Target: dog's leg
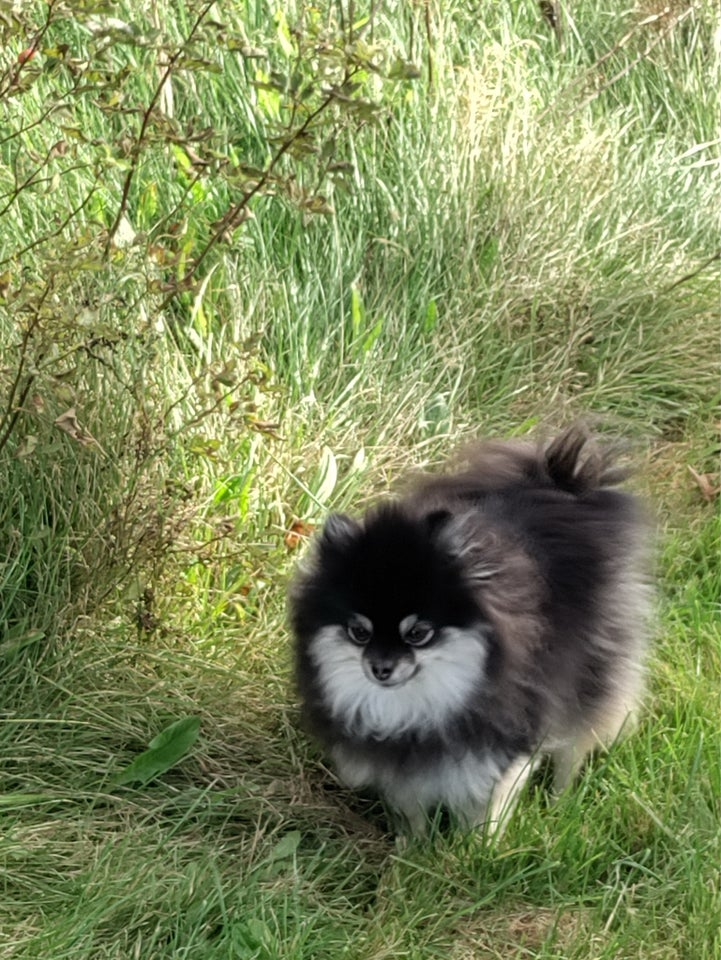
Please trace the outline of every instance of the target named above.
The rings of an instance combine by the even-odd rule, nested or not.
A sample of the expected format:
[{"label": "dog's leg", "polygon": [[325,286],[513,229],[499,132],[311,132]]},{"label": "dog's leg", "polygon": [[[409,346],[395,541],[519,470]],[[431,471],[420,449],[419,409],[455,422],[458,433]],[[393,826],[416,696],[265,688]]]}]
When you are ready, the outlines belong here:
[{"label": "dog's leg", "polygon": [[407,807],[400,811],[405,828],[405,832],[414,838],[421,839],[427,836],[429,831],[429,817],[427,812],[419,805]]},{"label": "dog's leg", "polygon": [[571,743],[552,751],[553,767],[553,794],[558,796],[574,782],[587,756],[602,743],[592,729],[581,732]]},{"label": "dog's leg", "polygon": [[517,803],[520,793],[539,762],[539,757],[524,754],[518,756],[508,767],[494,787],[487,813],[481,820],[485,825],[489,835],[498,838],[502,833]]},{"label": "dog's leg", "polygon": [[587,757],[596,750],[606,750],[633,729],[636,723],[636,710],[629,708],[628,697],[610,700],[597,717],[593,727],[582,729],[570,743],[556,749],[552,753],[554,769],[553,791],[557,796],[573,783]]}]

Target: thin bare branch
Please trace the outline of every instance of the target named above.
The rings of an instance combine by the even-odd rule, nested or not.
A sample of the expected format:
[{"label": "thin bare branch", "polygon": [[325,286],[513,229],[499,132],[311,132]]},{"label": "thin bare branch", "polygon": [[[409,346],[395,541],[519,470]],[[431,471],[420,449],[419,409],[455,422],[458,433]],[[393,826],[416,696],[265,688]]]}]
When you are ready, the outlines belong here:
[{"label": "thin bare branch", "polygon": [[[34,307],[34,316],[24,331],[20,346],[20,356],[15,376],[8,392],[6,407],[0,423],[3,428],[0,434],[0,451],[3,450],[12,434],[23,406],[36,376],[32,373],[25,375],[25,367],[27,362],[30,339],[40,322],[40,311],[50,292],[51,286],[49,282]],[[26,381],[21,385],[24,376]]]},{"label": "thin bare branch", "polygon": [[[203,249],[194,260],[182,278],[178,281],[177,288],[171,292],[161,306],[161,312],[174,299],[178,292],[188,289],[198,269],[209,253],[223,237],[240,219],[253,197],[266,187],[278,164],[295,143],[303,137],[314,121],[334,103],[337,95],[335,86],[319,105],[289,137],[280,147],[252,189],[244,193],[242,197],[220,220],[216,228]],[[343,80],[344,84],[352,78],[353,74],[348,72]]]},{"label": "thin bare branch", "polygon": [[[540,121],[560,105],[566,103],[571,93],[578,87],[589,81],[593,76],[598,74],[600,67],[624,48],[637,33],[650,25],[659,23],[672,17],[672,11],[668,7],[659,13],[648,17],[637,23],[621,37],[619,41],[582,73],[575,77],[559,91],[553,102],[538,116]],[[580,103],[575,105],[566,114],[570,116],[587,105],[629,72],[640,62],[683,20],[698,9],[695,5],[691,5],[679,15],[674,15],[667,24],[663,25],[659,34],[634,61]]]},{"label": "thin bare branch", "polygon": [[698,268],[684,275],[660,291],[665,294],[679,286],[693,279],[704,271],[712,264],[721,260],[721,248],[700,264]]},{"label": "thin bare branch", "polygon": [[41,47],[43,41],[52,23],[54,10],[59,0],[50,0],[47,4],[47,10],[45,22],[37,32],[24,52],[24,55],[11,65],[0,78],[0,100],[16,87],[21,74],[30,62],[35,54]]},{"label": "thin bare branch", "polygon": [[124,180],[120,204],[114,221],[109,231],[106,242],[105,253],[108,257],[115,236],[126,212],[131,186],[138,168],[142,150],[152,115],[164,89],[165,85],[175,69],[175,65],[199,29],[210,10],[214,5],[214,0],[210,0],[201,10],[184,42],[169,59],[151,98],[150,102],[144,113],[139,134],[133,146],[131,164]]},{"label": "thin bare branch", "polygon": [[0,266],[13,260],[18,260],[27,253],[35,248],[44,244],[61,235],[67,226],[72,223],[74,219],[88,204],[97,191],[98,178],[79,205],[70,210],[66,216],[54,230],[33,241],[25,247],[18,250],[14,251],[8,256],[0,260]]}]

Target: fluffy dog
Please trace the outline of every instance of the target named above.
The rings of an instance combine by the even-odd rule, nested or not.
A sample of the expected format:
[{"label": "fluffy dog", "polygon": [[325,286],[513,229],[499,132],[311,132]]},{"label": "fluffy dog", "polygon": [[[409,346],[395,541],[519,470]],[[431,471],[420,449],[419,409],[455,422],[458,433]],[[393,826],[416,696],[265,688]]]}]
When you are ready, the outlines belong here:
[{"label": "fluffy dog", "polygon": [[616,487],[621,477],[609,452],[598,447],[577,424],[545,447],[523,442],[489,442],[472,449],[467,466],[456,473],[425,478],[403,498],[376,506],[361,521],[331,514],[290,591],[290,617],[295,639],[295,672],[305,725],[329,753],[342,780],[352,788],[373,789],[400,815],[413,832],[422,832],[432,810],[441,805],[466,825],[501,826],[538,758],[550,754],[554,765],[554,788],[562,791],[592,749],[613,742],[632,719],[641,698],[650,590],[646,571],[647,525],[636,498]]}]

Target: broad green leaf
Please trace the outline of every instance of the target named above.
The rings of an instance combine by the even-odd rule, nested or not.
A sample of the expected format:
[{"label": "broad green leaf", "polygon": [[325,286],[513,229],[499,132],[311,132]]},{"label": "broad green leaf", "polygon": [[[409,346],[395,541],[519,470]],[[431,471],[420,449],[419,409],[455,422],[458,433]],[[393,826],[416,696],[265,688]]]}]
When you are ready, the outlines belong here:
[{"label": "broad green leaf", "polygon": [[171,768],[185,756],[197,739],[200,728],[200,717],[189,716],[176,721],[162,731],[150,741],[149,749],[137,756],[134,761],[114,778],[114,782],[119,785],[135,782],[146,783]]}]

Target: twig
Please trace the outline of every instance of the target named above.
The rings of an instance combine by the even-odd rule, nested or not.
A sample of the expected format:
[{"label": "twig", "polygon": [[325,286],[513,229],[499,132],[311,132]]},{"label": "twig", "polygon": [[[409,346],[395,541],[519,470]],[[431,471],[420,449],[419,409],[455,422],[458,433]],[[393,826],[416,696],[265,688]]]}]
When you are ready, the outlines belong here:
[{"label": "twig", "polygon": [[[51,182],[54,177],[44,175],[47,170],[47,164],[55,148],[54,144],[46,153],[40,165],[21,182],[10,191],[0,196],[0,201],[7,201],[0,211],[0,218],[6,213],[24,190],[32,186],[36,187],[42,184]],[[63,170],[62,175],[87,169],[91,165],[86,163],[78,163]]]},{"label": "twig", "polygon": [[152,115],[162,93],[164,87],[174,69],[175,65],[189,43],[193,38],[216,0],[209,0],[200,12],[182,46],[178,48],[170,58],[144,114],[139,134],[133,148],[132,161],[124,182],[119,208],[114,221],[109,231],[105,247],[105,256],[109,255],[113,239],[118,230],[127,209],[130,189],[140,161],[141,149],[145,139]]},{"label": "twig", "polygon": [[[580,75],[573,79],[563,87],[554,100],[539,116],[539,121],[545,117],[578,86],[589,79],[603,64],[626,46],[629,41],[640,29],[669,17],[672,12],[668,9],[664,9],[661,13],[650,16],[636,24],[609,50],[597,60]],[[568,117],[589,103],[634,67],[647,56],[649,52],[671,32],[676,25],[697,9],[693,4],[667,25],[658,36],[633,62],[606,84],[569,112]]]},{"label": "twig", "polygon": [[691,7],[679,16],[664,30],[633,60],[617,73],[607,82],[595,91],[572,110],[569,115],[582,109],[634,69],[639,63],[643,61],[654,48],[664,40],[668,33],[693,12],[695,8]]},{"label": "twig", "polygon": [[702,272],[714,262],[721,260],[721,249],[701,263],[699,267],[693,271],[683,276],[668,286],[662,289],[661,293],[666,294],[680,285],[694,278]]},{"label": "twig", "polygon": [[[176,289],[168,295],[159,308],[160,313],[170,304],[180,290],[187,289],[200,265],[229,228],[238,220],[254,196],[266,186],[279,162],[298,139],[302,138],[314,120],[326,110],[336,99],[336,88],[334,87],[318,107],[308,115],[303,123],[281,146],[251,190],[244,193],[242,197],[220,220],[216,229],[202,250],[194,260],[182,278],[177,282]],[[352,72],[344,77],[343,84],[352,78]]]},{"label": "twig", "polygon": [[[5,136],[0,137],[0,146],[16,138],[21,136],[34,128],[42,125],[52,113],[68,107],[68,102],[53,103],[34,120],[26,125],[13,130]],[[78,84],[77,80],[70,92],[74,92]]]},{"label": "twig", "polygon": [[[190,419],[182,424],[178,429],[167,434],[166,439],[168,442],[175,439],[181,434],[201,423],[224,404],[228,399],[232,397],[239,386],[248,381],[248,376],[220,395],[211,406],[207,407]],[[172,407],[176,406],[181,402],[182,398],[172,405],[165,414],[166,415]],[[188,396],[188,390],[184,394]]]},{"label": "twig", "polygon": [[18,79],[22,71],[30,61],[39,48],[51,25],[54,9],[58,0],[49,0],[47,7],[47,13],[45,22],[35,35],[26,49],[24,57],[16,62],[0,79],[1,82],[8,78],[5,86],[0,88],[0,100],[17,85]]},{"label": "twig", "polygon": [[74,218],[77,214],[83,210],[95,193],[97,189],[97,177],[95,183],[88,193],[83,199],[79,205],[70,211],[63,221],[59,224],[55,230],[35,240],[23,248],[0,260],[0,266],[11,260],[18,259],[34,248],[45,243],[54,238],[60,235],[65,228]]},{"label": "twig", "polygon": [[27,376],[25,383],[20,390],[20,385],[27,359],[28,347],[29,340],[40,321],[40,310],[50,291],[50,284],[47,284],[35,309],[35,315],[24,331],[20,347],[20,357],[16,374],[9,391],[5,412],[0,423],[6,424],[4,430],[0,435],[0,452],[4,448],[12,434],[27,396],[36,377],[32,373]]}]

